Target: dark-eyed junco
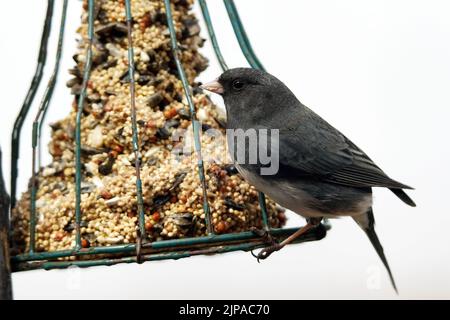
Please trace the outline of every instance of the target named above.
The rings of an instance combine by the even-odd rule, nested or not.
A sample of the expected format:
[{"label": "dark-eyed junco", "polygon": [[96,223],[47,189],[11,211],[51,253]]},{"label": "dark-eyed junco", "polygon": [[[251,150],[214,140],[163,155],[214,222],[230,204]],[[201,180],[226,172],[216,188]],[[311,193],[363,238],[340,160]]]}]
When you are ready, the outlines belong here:
[{"label": "dark-eyed junco", "polygon": [[[360,149],[345,136],[298,100],[288,87],[275,77],[265,72],[247,68],[235,68],[225,72],[215,81],[202,85],[203,89],[219,94],[223,97],[227,113],[227,129],[233,131],[256,133],[257,137],[267,142],[265,147],[258,142],[257,157],[263,147],[276,163],[275,167],[261,160],[249,161],[253,151],[248,139],[243,139],[240,143],[236,143],[236,135],[230,139],[227,131],[229,148],[238,169],[242,176],[259,190],[265,193],[282,206],[287,208],[306,218],[308,223],[281,243],[273,243],[258,254],[258,258],[264,259],[316,225],[324,218],[334,218],[344,216],[351,216],[367,235],[385,266],[396,291],[396,286],[382,247],[373,227],[375,223],[372,208],[372,187],[383,187],[388,188],[405,203],[411,206],[416,205],[403,190],[412,188],[390,178]],[[242,150],[246,161],[237,161]],[[267,170],[270,165],[273,171]]]}]

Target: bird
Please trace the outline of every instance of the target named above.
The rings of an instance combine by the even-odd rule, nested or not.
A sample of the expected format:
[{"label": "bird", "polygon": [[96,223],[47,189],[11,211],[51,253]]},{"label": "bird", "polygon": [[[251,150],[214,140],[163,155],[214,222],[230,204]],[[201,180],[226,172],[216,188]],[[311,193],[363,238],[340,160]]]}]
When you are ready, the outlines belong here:
[{"label": "bird", "polygon": [[[307,223],[282,242],[271,241],[270,245],[260,251],[257,256],[258,260],[266,258],[303,234],[319,225],[323,218],[351,217],[366,234],[386,269],[394,290],[398,293],[396,284],[380,241],[375,231],[375,221],[372,206],[372,188],[377,187],[388,188],[401,200],[409,206],[416,207],[414,202],[403,190],[413,188],[391,178],[379,167],[357,146],[343,134],[317,114],[299,101],[295,95],[284,83],[274,76],[264,71],[251,68],[234,68],[225,71],[216,80],[200,85],[202,89],[218,94],[223,98],[227,119],[226,125],[228,148],[237,169],[244,179],[279,204],[305,218]],[[271,141],[265,148],[267,153],[271,148],[271,157],[277,161],[276,172],[271,174],[263,174],[263,168],[268,169],[268,164],[260,159],[250,162],[251,151],[250,139],[236,143],[236,137],[228,132],[247,132],[251,130],[256,133],[258,139],[265,135],[265,141]],[[239,152],[244,152],[244,161],[239,161]],[[264,144],[258,143],[258,148],[264,149]]]}]

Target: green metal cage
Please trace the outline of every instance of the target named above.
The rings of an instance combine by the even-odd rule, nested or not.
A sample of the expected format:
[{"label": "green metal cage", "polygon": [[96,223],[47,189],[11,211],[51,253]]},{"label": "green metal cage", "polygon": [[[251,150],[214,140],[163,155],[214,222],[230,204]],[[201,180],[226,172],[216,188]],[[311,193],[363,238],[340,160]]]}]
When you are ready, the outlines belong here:
[{"label": "green metal cage", "polygon": [[[200,124],[197,120],[191,90],[179,57],[179,50],[172,15],[170,0],[164,0],[165,10],[170,37],[173,56],[191,113],[194,135],[194,145],[197,156],[199,173],[203,191],[203,204],[208,236],[149,242],[141,241],[145,234],[145,220],[138,154],[139,150],[135,102],[135,89],[132,35],[132,16],[130,0],[125,0],[128,42],[128,70],[130,82],[130,96],[133,148],[135,154],[136,182],[136,189],[138,208],[137,242],[133,244],[116,245],[101,247],[82,248],[80,229],[83,214],[81,208],[81,131],[80,126],[84,101],[92,63],[92,43],[94,31],[94,20],[95,0],[88,0],[88,44],[82,86],[78,101],[75,134],[75,187],[76,192],[75,215],[75,245],[72,249],[39,253],[35,249],[37,174],[40,164],[39,160],[41,132],[58,76],[65,28],[68,0],[63,1],[55,64],[43,97],[33,122],[32,141],[32,167],[30,213],[30,248],[28,252],[12,256],[11,261],[12,271],[20,271],[40,268],[44,269],[65,268],[71,266],[85,267],[168,259],[177,259],[196,255],[222,253],[241,250],[248,251],[265,246],[264,240],[251,231],[217,235],[211,227],[211,214],[206,194],[207,190],[205,179],[199,131]],[[16,199],[21,130],[42,79],[47,55],[48,41],[52,23],[54,0],[49,0],[40,45],[37,67],[27,94],[14,125],[11,144],[11,209],[16,205]],[[263,66],[253,51],[233,0],[224,0],[226,11],[243,54],[251,67],[264,70]],[[198,0],[207,29],[217,60],[224,71],[228,69],[219,47],[206,1]],[[273,236],[281,240],[295,232],[299,228],[270,228],[266,210],[266,201],[263,193],[259,193],[259,201],[263,228]],[[295,242],[301,242],[319,240],[325,237],[329,225],[325,223],[307,233]],[[93,256],[89,259],[78,259],[82,256]],[[73,260],[60,260],[69,257]]]}]

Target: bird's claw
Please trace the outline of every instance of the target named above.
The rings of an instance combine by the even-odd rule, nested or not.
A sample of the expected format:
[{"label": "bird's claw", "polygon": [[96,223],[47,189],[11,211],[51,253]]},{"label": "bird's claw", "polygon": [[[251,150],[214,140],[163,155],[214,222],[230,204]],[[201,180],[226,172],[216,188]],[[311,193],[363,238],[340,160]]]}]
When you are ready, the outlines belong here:
[{"label": "bird's claw", "polygon": [[277,240],[277,239],[272,236],[268,230],[260,229],[253,227],[251,230],[251,232],[262,239],[268,246],[264,248],[257,254],[254,253],[252,249],[251,254],[253,254],[251,255],[257,259],[258,263],[262,260],[266,259],[268,257],[274,252],[280,250],[282,247]]},{"label": "bird's claw", "polygon": [[267,258],[274,252],[280,250],[283,246],[278,243],[277,243],[272,244],[272,245],[262,249],[258,254],[254,254],[252,250],[251,253],[257,260],[259,264],[260,260],[263,260]]}]

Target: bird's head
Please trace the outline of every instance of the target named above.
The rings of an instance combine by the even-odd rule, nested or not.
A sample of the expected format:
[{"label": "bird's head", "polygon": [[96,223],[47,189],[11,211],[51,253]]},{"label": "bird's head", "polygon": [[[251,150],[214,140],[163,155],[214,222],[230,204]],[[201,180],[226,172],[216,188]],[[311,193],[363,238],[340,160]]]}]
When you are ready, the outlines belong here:
[{"label": "bird's head", "polygon": [[270,85],[270,80],[271,76],[265,72],[259,70],[248,68],[235,68],[226,71],[217,79],[201,86],[203,89],[222,95],[224,99],[241,99],[245,96],[264,90],[264,87]]},{"label": "bird's head", "polygon": [[224,100],[229,119],[236,116],[254,118],[259,114],[263,116],[269,116],[284,104],[286,95],[292,95],[288,88],[278,79],[266,72],[249,68],[235,68],[226,71],[217,79],[201,86],[205,90],[221,95]]}]

